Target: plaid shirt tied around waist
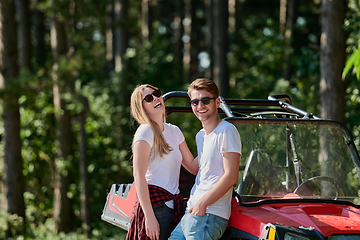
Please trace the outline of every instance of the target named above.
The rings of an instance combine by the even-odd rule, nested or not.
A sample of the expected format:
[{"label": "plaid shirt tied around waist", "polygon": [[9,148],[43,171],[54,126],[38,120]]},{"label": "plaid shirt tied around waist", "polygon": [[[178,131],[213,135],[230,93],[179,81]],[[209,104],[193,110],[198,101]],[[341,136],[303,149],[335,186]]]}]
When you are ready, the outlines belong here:
[{"label": "plaid shirt tied around waist", "polygon": [[[178,223],[182,216],[181,209],[182,203],[182,199],[180,194],[174,195],[162,188],[154,185],[148,185],[151,203],[153,208],[161,204],[174,199],[174,228]],[[145,217],[139,201],[138,199],[134,206],[131,218],[130,219],[130,226],[125,240],[151,240],[146,234],[145,223]]]}]

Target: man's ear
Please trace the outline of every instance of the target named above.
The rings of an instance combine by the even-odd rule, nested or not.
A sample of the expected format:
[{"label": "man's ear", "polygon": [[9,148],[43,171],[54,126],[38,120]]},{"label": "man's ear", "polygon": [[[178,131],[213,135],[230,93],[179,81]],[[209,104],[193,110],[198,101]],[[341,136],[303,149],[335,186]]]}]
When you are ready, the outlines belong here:
[{"label": "man's ear", "polygon": [[215,99],[217,108],[221,107],[220,106],[220,97],[218,97]]}]

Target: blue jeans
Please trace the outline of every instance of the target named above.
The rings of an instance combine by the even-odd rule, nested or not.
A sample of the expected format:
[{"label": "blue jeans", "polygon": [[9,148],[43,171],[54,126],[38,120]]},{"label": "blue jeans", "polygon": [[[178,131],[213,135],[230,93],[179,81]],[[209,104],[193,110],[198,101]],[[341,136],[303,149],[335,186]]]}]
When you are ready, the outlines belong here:
[{"label": "blue jeans", "polygon": [[212,240],[216,240],[220,238],[226,229],[228,222],[229,221],[225,219],[212,214],[206,214],[202,216],[196,216],[190,213],[185,213],[185,214],[179,223],[171,234],[169,240],[181,239],[182,240],[197,240],[201,239]]},{"label": "blue jeans", "polygon": [[174,215],[174,209],[169,208],[165,203],[163,203],[153,208],[154,212],[160,226],[160,235],[159,239],[162,240],[167,240],[169,237],[173,229]]}]

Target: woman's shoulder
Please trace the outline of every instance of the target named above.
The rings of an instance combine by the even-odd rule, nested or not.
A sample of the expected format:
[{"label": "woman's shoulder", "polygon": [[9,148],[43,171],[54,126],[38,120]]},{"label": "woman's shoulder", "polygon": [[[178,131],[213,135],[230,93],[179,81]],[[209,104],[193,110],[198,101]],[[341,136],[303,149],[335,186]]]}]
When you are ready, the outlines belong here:
[{"label": "woman's shoulder", "polygon": [[152,132],[152,131],[151,127],[147,124],[143,124],[139,125],[139,126],[136,131],[136,134],[151,132]]},{"label": "woman's shoulder", "polygon": [[140,124],[138,127],[138,129],[151,129],[151,127],[147,124]]},{"label": "woman's shoulder", "polygon": [[166,128],[174,129],[178,129],[180,128],[176,125],[169,123],[164,123],[164,126],[168,127]]},{"label": "woman's shoulder", "polygon": [[170,123],[166,123],[164,124],[165,128],[166,128],[171,131],[176,131],[181,132],[180,128],[176,125]]},{"label": "woman's shoulder", "polygon": [[133,144],[134,143],[140,140],[144,140],[147,141],[152,147],[154,135],[152,130],[149,125],[145,124],[141,124],[137,129],[134,136],[133,140]]}]

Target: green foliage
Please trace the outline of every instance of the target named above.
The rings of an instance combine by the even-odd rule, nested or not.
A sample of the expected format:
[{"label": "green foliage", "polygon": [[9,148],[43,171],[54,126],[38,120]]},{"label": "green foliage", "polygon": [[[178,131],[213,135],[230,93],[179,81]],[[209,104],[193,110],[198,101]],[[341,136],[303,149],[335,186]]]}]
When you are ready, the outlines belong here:
[{"label": "green foliage", "polygon": [[344,26],[346,31],[348,35],[346,52],[348,53],[348,58],[345,67],[343,71],[343,77],[346,84],[346,111],[345,115],[346,119],[346,125],[351,132],[355,143],[359,151],[360,147],[360,127],[359,109],[358,107],[360,103],[359,83],[360,77],[360,55],[359,48],[360,30],[358,22],[360,21],[360,6],[358,0],[349,0],[349,9],[352,11],[348,11]]},{"label": "green foliage", "polygon": [[347,14],[347,18],[344,25],[345,25],[345,29],[348,33],[349,34],[349,38],[347,40],[348,48],[347,46],[347,51],[350,55],[346,62],[346,65],[343,71],[343,75],[344,79],[347,76],[351,69],[353,69],[353,73],[355,74],[357,79],[360,79],[360,53],[358,48],[359,46],[359,42],[360,36],[358,24],[357,24],[360,20],[360,10],[358,1],[350,1],[349,7],[354,11],[349,11]]},{"label": "green foliage", "polygon": [[[252,8],[257,4],[246,0],[243,6],[243,20],[240,30],[231,38],[235,40],[231,45],[229,59],[231,92],[230,97],[242,98],[265,99],[271,94],[288,93],[293,100],[293,104],[308,111],[318,115],[319,109],[318,87],[320,78],[319,69],[319,58],[318,43],[319,25],[316,5],[312,3],[308,5],[299,5],[298,19],[292,28],[293,35],[291,47],[287,47],[284,33],[279,30],[280,28],[277,17],[270,8],[256,11]],[[288,67],[290,74],[290,79],[284,79],[283,70]],[[286,53],[290,59],[283,58]]]},{"label": "green foliage", "polygon": [[164,92],[177,89],[183,82],[183,75],[180,69],[180,61],[172,51],[172,44],[169,40],[163,39],[155,39],[151,42],[148,42],[140,48],[135,48],[128,49],[129,64],[131,67],[130,72],[137,73],[132,75],[131,78],[136,79],[136,83],[147,83],[159,87]]},{"label": "green foliage", "polygon": [[[180,57],[174,43],[174,14],[177,7],[177,1],[160,1],[152,8],[154,19],[151,38],[145,43],[141,38],[140,1],[129,1],[128,19],[111,26],[106,25],[106,6],[112,1],[72,1],[77,7],[69,11],[68,1],[61,1],[61,5],[56,9],[72,30],[68,32],[73,47],[69,54],[60,61],[58,73],[70,86],[68,93],[63,96],[72,115],[73,148],[74,154],[60,162],[64,169],[74,174],[74,178],[67,195],[72,198],[76,217],[75,233],[54,235],[54,220],[52,219],[54,162],[57,152],[55,141],[55,123],[51,68],[53,61],[50,50],[49,35],[45,36],[47,41],[45,62],[38,66],[39,62],[34,63],[34,71],[22,71],[19,76],[8,89],[0,92],[0,97],[5,93],[19,94],[21,118],[22,155],[24,160],[24,174],[26,181],[26,191],[24,195],[26,205],[27,239],[88,239],[80,220],[80,197],[81,189],[79,169],[79,114],[85,109],[79,99],[85,97],[89,102],[89,110],[86,116],[86,153],[88,168],[91,221],[91,239],[123,239],[126,233],[117,227],[104,223],[100,217],[107,193],[112,183],[132,182],[131,144],[133,135],[137,125],[130,116],[129,97],[132,90],[137,84],[148,83],[157,86],[164,92],[176,90],[186,90],[185,74]],[[319,44],[320,34],[317,11],[318,7],[315,3],[302,0],[298,3],[298,18],[294,24],[292,44],[290,48],[285,48],[285,39],[278,22],[278,0],[260,1],[245,1],[240,1],[242,10],[240,27],[231,40],[228,62],[230,69],[230,97],[264,99],[270,94],[287,93],[292,97],[294,105],[318,115],[320,110],[318,93],[320,76],[319,65]],[[345,24],[349,36],[347,53],[352,54],[343,72],[347,86],[347,125],[352,132],[357,146],[360,146],[360,120],[358,108],[360,101],[357,79],[349,74],[352,68],[356,73],[356,78],[360,76],[360,54],[358,48],[360,12],[356,0],[352,0]],[[125,55],[126,59],[122,70],[108,71],[106,57],[106,31],[118,24],[125,27],[130,31],[129,47]],[[185,114],[173,113],[166,118],[168,122],[178,125],[183,132],[192,153],[196,156],[195,135],[202,126],[192,113]],[[2,239],[10,221],[14,237],[20,228],[22,220],[17,217],[0,213],[0,239]],[[50,1],[45,1],[33,7],[44,12],[47,17],[54,13]],[[284,79],[283,71],[286,64],[292,73],[290,79]],[[170,99],[166,104],[187,105],[189,101],[175,102]],[[286,52],[290,57],[285,65],[283,56]],[[205,31],[203,27],[199,32],[200,38],[204,38]],[[0,123],[0,134],[5,133],[1,122]],[[197,15],[206,11],[199,7]],[[3,151],[3,141],[0,146]]]},{"label": "green foliage", "polygon": [[[279,74],[274,74],[274,71],[279,72],[278,66],[281,65],[282,50],[279,46],[282,41],[274,30],[275,24],[272,20],[260,19],[255,17],[245,20],[244,27],[240,30],[239,34],[241,38],[238,42],[232,45],[231,52],[231,58],[229,59],[230,71],[231,72],[236,84],[229,96],[240,97],[240,92],[242,98],[264,98],[263,93],[263,89],[272,89],[274,82]],[[261,25],[264,31],[261,31],[259,25]]]},{"label": "green foliage", "polygon": [[12,215],[8,213],[2,212],[4,211],[0,209],[0,239],[13,239],[20,240],[24,239],[24,219],[21,217],[15,214]]},{"label": "green foliage", "polygon": [[345,77],[349,72],[352,68],[354,68],[354,72],[356,76],[357,79],[360,79],[360,50],[358,49],[357,49],[346,62],[346,65],[343,71],[343,77]]},{"label": "green foliage", "polygon": [[[26,233],[24,233],[24,219],[16,215],[12,215],[4,212],[0,209],[0,239],[8,239],[21,240],[28,239],[45,240],[49,239],[56,240],[62,240],[73,239],[80,240],[84,239],[100,240],[105,239],[110,240],[121,239],[125,239],[126,231],[104,222],[99,223],[96,228],[92,228],[90,232],[90,236],[85,233],[83,228],[78,228],[77,231],[67,234],[63,233],[55,234],[54,229],[54,220],[51,218],[44,219],[44,221],[40,223],[36,222],[34,216],[39,210],[36,206],[31,204],[27,202],[26,222]],[[29,195],[25,198],[28,199]]]},{"label": "green foliage", "polygon": [[[46,220],[43,224],[39,225],[35,225],[30,223],[28,230],[27,239],[46,240],[50,239],[55,240],[66,240],[70,239],[83,240],[91,239],[94,240],[100,240],[104,239],[108,240],[125,239],[126,233],[125,231],[121,229],[111,225],[104,223],[99,224],[98,228],[95,228],[90,231],[90,236],[87,235],[82,228],[78,228],[77,231],[72,232],[67,234],[63,233],[55,234],[54,231],[54,220],[51,218]],[[16,238],[20,240],[24,238]]]}]

